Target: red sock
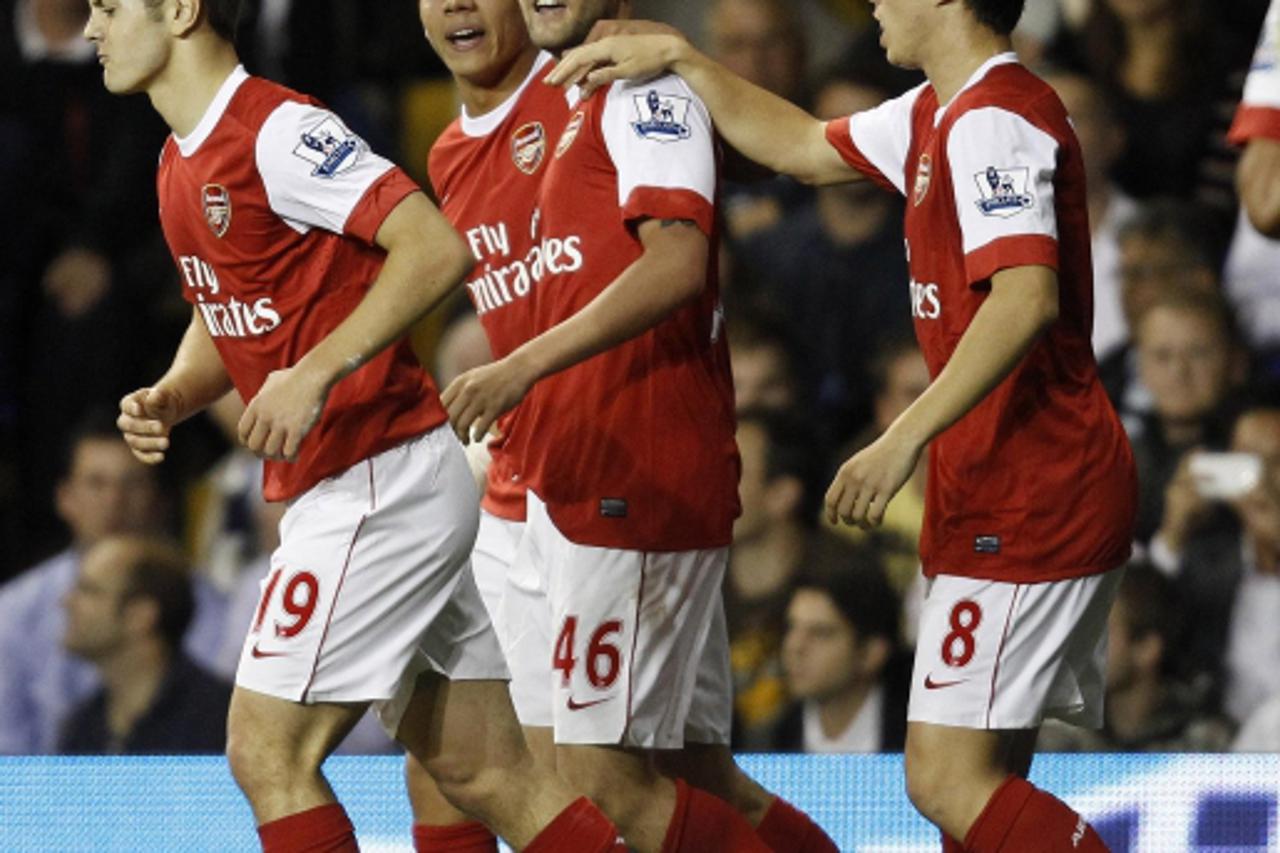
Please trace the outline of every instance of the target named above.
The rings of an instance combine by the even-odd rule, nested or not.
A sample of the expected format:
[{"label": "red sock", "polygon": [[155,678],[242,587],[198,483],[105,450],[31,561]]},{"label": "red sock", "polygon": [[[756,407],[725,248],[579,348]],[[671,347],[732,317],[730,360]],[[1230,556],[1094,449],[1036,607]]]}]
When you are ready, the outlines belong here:
[{"label": "red sock", "polygon": [[283,817],[259,826],[258,831],[264,853],[359,853],[353,827],[341,804],[332,803]]},{"label": "red sock", "polygon": [[544,828],[525,849],[523,853],[554,853],[558,851],[571,850],[583,853],[626,853],[627,849],[615,825],[588,798],[582,797],[573,802]]},{"label": "red sock", "polygon": [[966,853],[964,845],[944,832],[942,835],[942,853]]},{"label": "red sock", "polygon": [[798,853],[839,853],[836,844],[809,816],[781,798],[777,796],[756,829],[757,836],[776,851],[794,851]]},{"label": "red sock", "polygon": [[682,779],[675,782],[677,791],[676,805],[663,842],[662,853],[704,853],[709,850],[723,850],[735,853],[773,853],[773,848],[766,844],[743,816],[722,800],[702,790],[688,786]]},{"label": "red sock", "polygon": [[494,835],[484,824],[472,821],[453,825],[437,826],[418,824],[413,825],[414,850],[420,853],[497,853],[497,841]]},{"label": "red sock", "polygon": [[964,847],[974,853],[1016,853],[1033,850],[1048,853],[1108,853],[1107,848],[1092,828],[1063,802],[1016,776],[1010,776],[993,795],[965,838]]}]

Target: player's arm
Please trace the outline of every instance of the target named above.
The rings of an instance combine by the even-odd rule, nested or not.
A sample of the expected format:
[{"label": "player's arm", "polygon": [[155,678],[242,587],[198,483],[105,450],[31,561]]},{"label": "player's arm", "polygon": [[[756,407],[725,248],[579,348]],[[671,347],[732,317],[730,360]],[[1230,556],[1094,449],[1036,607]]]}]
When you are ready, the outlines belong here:
[{"label": "player's arm", "polygon": [[388,214],[376,231],[375,243],[387,252],[381,271],[360,303],[336,328],[293,366],[271,373],[245,411],[239,425],[239,438],[251,451],[269,458],[295,459],[302,440],[317,420],[332,387],[404,335],[409,327],[451,292],[475,263],[465,244],[436,207],[419,191],[405,196]]},{"label": "player's arm", "polygon": [[682,304],[698,295],[705,285],[710,240],[693,221],[681,219],[647,219],[638,226],[638,236],[644,250],[640,257],[576,314],[530,340],[499,361],[471,370],[454,380],[441,397],[461,438],[483,435],[497,418],[520,402],[535,382],[632,338],[657,324]]},{"label": "player's arm", "polygon": [[156,464],[162,461],[169,446],[169,436],[172,427],[202,410],[232,389],[232,383],[213,341],[198,311],[193,307],[191,319],[169,368],[153,386],[137,389],[121,399],[117,424],[134,455],[145,463]]},{"label": "player's arm", "polygon": [[845,162],[826,137],[826,124],[797,106],[745,80],[695,49],[684,37],[667,33],[614,35],[568,51],[547,79],[556,84],[579,82],[589,91],[617,80],[649,79],[667,72],[678,74],[705,104],[718,131],[727,142],[745,156],[777,172],[809,184],[831,184],[861,179],[863,175]]},{"label": "player's arm", "polygon": [[1263,137],[1255,137],[1247,144],[1237,169],[1237,186],[1241,201],[1253,226],[1262,233],[1274,239],[1280,239],[1280,140]]},{"label": "player's arm", "polygon": [[926,391],[892,423],[881,437],[842,465],[826,495],[827,518],[866,527],[880,524],[887,504],[910,476],[925,445],[971,410],[1012,371],[1045,330],[1056,321],[1059,309],[1057,273],[1051,268],[1035,265],[1003,269],[992,275],[990,292],[960,340],[948,364]]}]

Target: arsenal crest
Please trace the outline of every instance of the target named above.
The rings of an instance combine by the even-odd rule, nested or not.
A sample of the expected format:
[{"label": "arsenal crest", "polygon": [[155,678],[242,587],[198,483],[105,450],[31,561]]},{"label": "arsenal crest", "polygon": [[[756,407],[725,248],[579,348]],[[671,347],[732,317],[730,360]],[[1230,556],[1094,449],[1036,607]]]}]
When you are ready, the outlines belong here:
[{"label": "arsenal crest", "polygon": [[231,224],[232,210],[230,197],[226,188],[219,184],[205,184],[202,190],[202,205],[206,221],[215,236],[219,238],[223,237]]},{"label": "arsenal crest", "polygon": [[927,154],[922,154],[918,163],[913,193],[914,206],[919,206],[927,193],[931,177],[931,157]]},{"label": "arsenal crest", "polygon": [[512,134],[512,154],[513,162],[520,171],[526,174],[531,175],[537,171],[544,158],[546,147],[546,132],[543,125],[539,122],[531,122],[521,126]]},{"label": "arsenal crest", "polygon": [[584,120],[584,115],[582,111],[579,111],[574,114],[562,133],[557,145],[554,156],[558,159],[569,149],[575,140],[580,130]]}]

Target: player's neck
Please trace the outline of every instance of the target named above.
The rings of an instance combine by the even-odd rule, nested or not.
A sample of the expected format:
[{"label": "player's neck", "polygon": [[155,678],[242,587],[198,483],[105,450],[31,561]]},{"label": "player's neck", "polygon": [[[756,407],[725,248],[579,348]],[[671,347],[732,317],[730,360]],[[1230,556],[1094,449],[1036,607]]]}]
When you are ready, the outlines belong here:
[{"label": "player's neck", "polygon": [[997,35],[987,28],[975,24],[946,30],[944,38],[940,38],[930,51],[930,56],[921,62],[921,67],[936,93],[939,105],[944,107],[953,99],[978,68],[995,56],[1012,50],[1011,40],[1006,36]]},{"label": "player's neck", "polygon": [[470,81],[462,77],[455,78],[460,99],[469,117],[477,118],[486,114],[500,106],[525,82],[533,67],[539,52],[536,47],[531,46],[517,58],[496,83],[484,85]]},{"label": "player's neck", "polygon": [[184,137],[194,131],[223,84],[240,62],[233,47],[224,41],[211,38],[201,42],[185,43],[175,50],[168,66],[147,89],[153,106],[176,136]]}]

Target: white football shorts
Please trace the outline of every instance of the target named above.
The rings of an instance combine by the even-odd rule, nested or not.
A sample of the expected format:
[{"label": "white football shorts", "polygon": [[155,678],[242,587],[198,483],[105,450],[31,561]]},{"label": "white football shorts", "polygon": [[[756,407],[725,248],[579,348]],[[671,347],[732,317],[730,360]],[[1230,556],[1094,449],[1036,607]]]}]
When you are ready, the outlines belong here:
[{"label": "white football shorts", "polygon": [[1035,728],[1048,716],[1082,727],[1102,726],[1108,617],[1124,569],[1097,575],[1035,584],[1006,583],[943,574],[932,579],[923,605],[912,680],[908,719],[914,721],[984,730]]},{"label": "white football shorts", "polygon": [[501,602],[507,581],[507,575],[515,559],[518,546],[525,527],[524,522],[504,519],[481,509],[478,532],[471,558],[471,564],[476,584],[500,640],[505,648],[506,642],[506,632],[500,621],[501,615]]},{"label": "white football shorts", "polygon": [[447,424],[363,461],[309,489],[289,506],[281,522],[281,545],[272,555],[255,616],[243,646],[235,682],[241,687],[295,702],[372,702],[386,731],[394,737],[419,675],[430,668],[452,679],[506,679],[509,672],[468,564],[478,525],[478,494],[460,445]]},{"label": "white football shorts", "polygon": [[728,745],[732,710],[730,667],[721,590],[728,548],[678,552],[645,552],[578,545],[564,537],[553,523],[542,500],[529,491],[527,521],[501,605],[512,677],[511,692],[522,725],[553,727],[556,744],[620,745],[652,749],[681,748],[686,742]]}]

